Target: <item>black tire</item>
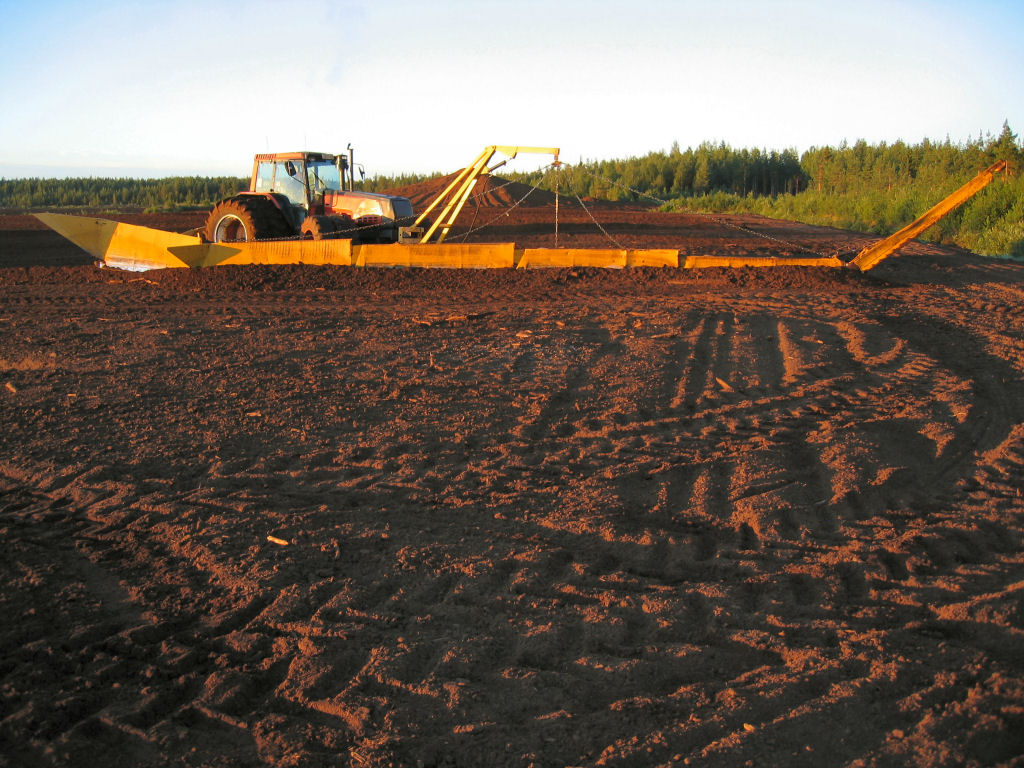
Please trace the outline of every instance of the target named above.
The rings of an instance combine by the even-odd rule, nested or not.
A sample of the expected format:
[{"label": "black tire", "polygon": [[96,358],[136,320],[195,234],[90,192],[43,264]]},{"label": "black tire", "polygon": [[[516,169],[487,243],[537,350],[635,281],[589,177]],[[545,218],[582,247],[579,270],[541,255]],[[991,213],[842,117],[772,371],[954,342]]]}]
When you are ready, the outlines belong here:
[{"label": "black tire", "polygon": [[325,216],[307,216],[300,228],[300,236],[305,239],[311,239],[316,240],[337,238],[337,234],[335,230],[335,225],[331,217]]},{"label": "black tire", "polygon": [[346,214],[334,214],[327,217],[330,221],[333,228],[333,237],[341,239],[349,239],[353,240],[354,244],[358,243],[358,234],[352,217]]},{"label": "black tire", "polygon": [[239,196],[218,203],[211,212],[204,229],[206,239],[211,242],[235,242],[281,238],[295,235],[279,209],[267,198],[255,196]]},{"label": "black tire", "polygon": [[354,224],[358,233],[358,238],[361,243],[370,244],[383,243],[390,242],[382,236],[383,232],[384,220],[380,215],[364,215],[355,220]]}]

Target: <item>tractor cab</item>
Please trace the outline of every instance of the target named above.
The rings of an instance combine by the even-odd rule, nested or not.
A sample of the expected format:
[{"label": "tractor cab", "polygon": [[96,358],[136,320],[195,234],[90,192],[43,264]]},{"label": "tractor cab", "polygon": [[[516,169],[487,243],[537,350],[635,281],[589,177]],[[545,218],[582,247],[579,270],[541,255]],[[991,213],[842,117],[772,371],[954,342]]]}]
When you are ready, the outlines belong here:
[{"label": "tractor cab", "polygon": [[354,165],[350,156],[311,152],[256,154],[250,193],[270,195],[295,228],[319,238],[327,230],[335,232],[352,232],[354,237],[367,241],[392,242],[414,236],[421,230],[401,225],[410,223],[414,217],[411,201],[402,197],[354,190]]},{"label": "tractor cab", "polygon": [[303,209],[307,213],[322,213],[323,199],[326,192],[343,192],[348,162],[346,157],[317,153],[262,154],[256,156],[250,192],[284,195],[292,206]]}]

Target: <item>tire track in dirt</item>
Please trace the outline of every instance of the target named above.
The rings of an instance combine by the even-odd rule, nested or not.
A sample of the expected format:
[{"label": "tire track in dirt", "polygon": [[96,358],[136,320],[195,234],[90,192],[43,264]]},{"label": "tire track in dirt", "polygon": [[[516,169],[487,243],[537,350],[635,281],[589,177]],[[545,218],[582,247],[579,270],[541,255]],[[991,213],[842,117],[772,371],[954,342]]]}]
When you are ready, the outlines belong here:
[{"label": "tire track in dirt", "polygon": [[[881,322],[890,326],[908,343],[949,372],[956,382],[967,382],[975,400],[965,408],[963,403],[956,403],[951,409],[957,429],[940,454],[933,471],[924,477],[925,484],[949,475],[971,476],[976,454],[983,453],[1005,439],[1024,416],[1019,375],[1010,363],[985,353],[983,343],[954,320],[910,310],[879,318]],[[967,388],[953,386],[956,393],[966,392]],[[984,365],[979,365],[976,358],[985,357]]]},{"label": "tire track in dirt", "polygon": [[[851,562],[850,567],[845,570],[841,569],[838,577],[839,581],[846,582],[846,587],[837,583],[836,594],[842,605],[850,598],[843,595],[856,596],[864,594],[864,582],[863,575],[859,573],[855,565]],[[564,647],[565,643],[554,639],[563,636],[558,631],[550,629],[537,635],[541,638],[551,635],[551,642],[536,646],[544,650],[538,656],[549,660],[551,654]],[[911,379],[922,374],[923,369],[919,366],[911,366],[907,374]],[[630,637],[629,622],[625,624],[626,634],[618,636],[615,645]],[[775,492],[787,484],[772,486],[762,489],[768,492]],[[615,626],[614,618],[610,622],[607,617],[603,617],[601,622]],[[717,502],[709,506],[720,508],[727,505]],[[720,498],[724,495],[719,490],[716,495]],[[640,622],[637,627],[643,627],[645,622]],[[720,479],[717,486],[722,487],[723,483]],[[565,654],[567,658],[573,654]],[[630,570],[636,569],[635,564]]]},{"label": "tire track in dirt", "polygon": [[[712,537],[710,547],[707,530],[732,530],[737,518],[734,512],[705,530],[705,537],[683,542],[682,546],[666,539],[636,539],[613,527],[600,530],[600,538],[606,542],[605,555],[590,578],[581,579],[581,574],[568,569],[566,562],[556,560],[539,569],[529,567],[516,575],[514,583],[519,594],[540,604],[532,613],[543,615],[545,602],[554,599],[550,584],[563,582],[575,574],[578,584],[571,593],[583,600],[581,610],[585,610],[583,619],[530,627],[535,618],[524,618],[523,623],[498,645],[504,645],[512,663],[526,675],[526,680],[535,680],[538,675],[550,675],[562,664],[571,664],[575,658],[589,657],[588,650],[599,655],[590,663],[613,672],[611,680],[636,679],[636,664],[630,662],[630,649],[638,646],[656,630],[660,637],[669,638],[682,631],[682,637],[691,637],[695,627],[698,636],[709,631],[707,620],[692,624],[685,622],[669,622],[665,628],[654,625],[635,607],[630,607],[638,594],[651,605],[652,596],[645,590],[638,593],[626,586],[617,597],[609,592],[605,577],[619,573],[627,579],[630,572],[652,575],[659,579],[671,578],[663,555],[679,550],[685,554],[675,556],[677,574],[687,574],[685,553],[695,550],[707,561],[722,543],[728,548],[737,545],[746,550],[758,543],[740,528],[735,539],[724,531]],[[278,717],[307,717],[306,711],[335,708],[349,728],[370,730],[373,720],[352,702],[359,700],[354,688],[343,688],[340,701],[313,706],[313,702],[325,700],[318,697],[318,690],[330,691],[340,685],[340,680],[347,677],[349,668],[341,664],[338,659],[313,650],[310,662],[291,667],[276,686],[280,705],[275,707],[285,712]],[[439,653],[437,640],[423,638],[408,651],[384,656],[387,661],[372,665],[364,676],[371,688],[359,694],[373,707],[382,708],[384,700],[396,699],[384,711],[394,711],[409,693],[397,694],[409,687],[419,687],[418,676],[426,678]],[[711,484],[709,500],[705,505],[711,515],[719,515],[721,510],[751,504],[750,499],[775,497],[793,484],[793,480],[772,478],[770,473],[763,475],[759,485],[755,478],[742,475],[751,466],[770,466],[770,454],[756,454],[743,464],[742,455],[729,461],[716,463],[707,481]],[[581,390],[587,390],[585,372],[598,367],[603,356],[599,351],[564,379],[554,379],[561,391],[575,393],[558,400],[549,400],[547,409],[541,409],[541,418],[532,423],[531,438],[555,441],[557,437],[555,425],[562,419],[571,422],[575,417],[565,414],[572,403],[581,401]],[[704,438],[717,442],[735,436],[742,427],[742,420],[752,418],[740,400],[709,386],[707,375],[696,394],[725,405],[719,407],[720,414],[726,416],[723,431],[707,433]],[[385,579],[382,590],[375,594],[366,593],[351,603],[357,607],[360,599],[367,599],[369,627],[389,624],[395,611],[380,611],[397,592],[394,580],[389,587]],[[311,609],[300,600],[293,608],[287,600],[269,612],[262,622],[280,632],[286,630],[297,621],[302,625],[304,612]],[[716,357],[726,361],[717,363],[710,359],[711,369],[723,372],[733,370],[738,356],[731,342],[723,341],[725,324],[717,324],[708,342]],[[625,435],[640,436],[646,427],[634,423],[637,417],[632,409],[616,411],[626,420],[615,427]],[[229,682],[215,682],[210,699],[219,702],[214,712],[232,708],[219,691],[230,686]],[[734,599],[749,600],[752,595],[763,594],[766,588],[744,584],[744,593]],[[633,457],[631,466],[644,463],[644,443],[632,445]],[[694,608],[682,615],[702,615],[707,604],[690,595]],[[326,682],[314,672],[320,667],[332,668],[338,668]],[[593,709],[596,717],[612,704],[606,698],[596,697],[601,706]],[[764,353],[770,361],[766,371],[777,364],[778,354],[769,349]],[[157,722],[164,711],[157,707],[144,717]],[[451,592],[451,587],[438,582],[437,599]],[[263,478],[264,483],[289,466],[287,462],[278,470],[271,469]],[[714,600],[713,604],[732,600],[727,589],[722,598]],[[654,610],[656,615],[668,615],[672,611],[667,607]],[[699,474],[690,483],[687,477],[682,484],[701,485]],[[625,697],[624,702],[615,712],[630,712]],[[444,700],[439,688],[431,694],[437,701]],[[824,408],[813,396],[809,408]],[[603,393],[599,398],[601,409],[608,396]],[[629,493],[620,493],[621,500],[630,497]],[[752,482],[755,494],[747,493]],[[457,691],[467,684],[457,683]],[[690,624],[684,631],[679,625]],[[750,354],[749,344],[743,354]],[[606,682],[608,673],[601,673]],[[615,601],[627,601],[618,606]],[[596,392],[600,387],[589,387]],[[578,704],[575,710],[583,712]]]},{"label": "tire track in dirt", "polygon": [[[429,295],[417,301],[325,307],[301,291],[236,309],[232,299],[187,295],[176,310],[129,308],[119,322],[137,348],[98,328],[106,309],[85,310],[85,333],[58,340],[55,367],[9,371],[24,399],[2,401],[11,433],[0,519],[18,554],[10,580],[69,617],[3,672],[16,708],[0,725],[38,763],[49,748],[67,765],[104,746],[151,765],[163,760],[346,764],[617,765],[748,760],[801,765],[908,757],[912,748],[956,749],[997,762],[1015,754],[1013,707],[1019,700],[1019,489],[1024,478],[1024,437],[1014,362],[990,360],[997,345],[1019,350],[1012,333],[977,333],[975,322],[953,310],[933,325],[927,310],[886,289],[864,307],[851,296],[686,296],[544,300],[526,308]],[[26,323],[22,340],[5,338],[4,360],[24,361],[43,336]],[[59,406],[57,395],[72,385],[105,394],[86,410]],[[955,735],[1005,721],[989,752]],[[76,543],[67,581],[51,561],[63,537]],[[115,390],[126,367],[138,399]]]},{"label": "tire track in dirt", "polygon": [[[962,392],[965,388],[961,379],[946,374],[940,366],[943,357],[939,355],[926,359],[914,354],[908,354],[902,341],[880,338],[877,332],[860,333],[851,358],[854,363],[873,362],[880,366],[893,363],[893,368],[883,388],[898,391],[905,388],[918,396],[926,389],[933,389],[932,384],[947,378],[952,380],[954,392]],[[723,502],[727,497],[733,507],[742,507],[744,501],[760,496],[775,496],[798,482],[789,475],[793,469],[784,463],[781,473],[784,479],[758,484],[755,477],[741,475],[744,471],[756,466],[759,472],[772,466],[771,455],[755,454],[746,456],[748,463],[737,463],[731,469],[719,466],[716,472],[691,486],[709,487],[711,504],[683,504],[695,512],[703,506],[718,509],[731,506]],[[835,590],[838,608],[851,599],[858,600],[867,595],[866,572],[855,560],[849,560],[838,569]],[[849,408],[865,402],[876,403],[878,391],[859,387],[851,392],[852,397],[845,397],[843,404]],[[819,534],[839,531],[838,518],[829,527],[819,518],[809,528]],[[862,348],[866,342],[877,346],[879,350],[872,361],[864,361],[866,355],[857,353],[856,347]],[[746,522],[741,524],[740,549],[748,548],[752,539],[742,534],[743,529],[755,527]],[[915,464],[926,465],[929,459],[929,449],[921,448]],[[768,355],[768,364],[761,370],[772,370],[778,363],[779,355]],[[811,450],[796,461],[805,466],[815,458]],[[958,461],[958,452],[952,451],[946,461],[946,467]],[[963,422],[962,411],[952,414],[954,425]],[[807,506],[807,498],[799,498],[793,507]],[[825,411],[828,403],[816,403],[811,407]],[[931,485],[931,478],[927,476],[918,482],[925,486]],[[731,496],[721,490],[727,485],[735,490]],[[767,506],[773,510],[778,509],[778,498]],[[820,578],[820,573],[808,573],[809,578]],[[771,574],[771,568],[762,568],[759,572]],[[826,489],[828,484],[818,483],[818,489]],[[787,376],[792,382],[796,377],[792,372]],[[796,584],[807,584],[806,579],[799,579]],[[840,411],[837,416],[844,419],[849,418]],[[782,354],[793,354],[792,347]],[[777,532],[769,538],[779,539]],[[822,501],[829,500],[826,492]]]},{"label": "tire track in dirt", "polygon": [[[37,721],[37,735],[55,744],[57,759],[89,762],[90,756],[72,747],[82,736],[109,745],[145,764],[171,744],[193,744],[198,751],[222,749],[226,743],[235,743],[241,756],[250,751],[248,740],[229,733],[245,727],[225,716],[213,715],[203,701],[211,686],[207,673],[223,666],[246,670],[246,657],[235,648],[246,635],[237,631],[261,611],[266,600],[254,592],[241,599],[211,550],[198,542],[184,543],[192,524],[157,522],[167,511],[106,518],[115,508],[103,503],[108,497],[90,490],[94,480],[87,475],[70,479],[5,470],[3,497],[20,496],[33,500],[24,506],[6,504],[2,510],[6,524],[42,513],[46,522],[46,534],[65,554],[59,580],[76,573],[83,589],[80,595],[58,594],[64,615],[55,622],[69,632],[57,656],[33,656],[34,643],[5,638],[5,643],[24,648],[10,662],[76,670],[76,675],[63,682],[48,710],[16,711],[4,719],[3,727],[16,727],[25,716]],[[30,576],[41,606],[53,605],[53,563],[21,550],[13,565]],[[205,730],[196,728],[211,717],[218,721]],[[188,604],[202,592],[201,603]],[[196,622],[205,613],[209,618]]]}]

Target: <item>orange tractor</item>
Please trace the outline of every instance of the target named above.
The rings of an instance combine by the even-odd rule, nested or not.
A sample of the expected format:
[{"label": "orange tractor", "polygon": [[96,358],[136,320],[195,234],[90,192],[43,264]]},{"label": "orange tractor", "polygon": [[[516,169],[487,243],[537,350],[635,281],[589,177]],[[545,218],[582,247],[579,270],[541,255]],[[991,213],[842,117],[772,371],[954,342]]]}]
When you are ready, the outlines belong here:
[{"label": "orange tractor", "polygon": [[301,237],[311,239],[350,239],[357,243],[387,243],[402,242],[422,234],[422,229],[402,225],[413,221],[412,203],[403,197],[354,190],[354,164],[350,148],[349,156],[312,152],[256,154],[248,190],[216,203],[199,235],[208,242],[233,242]]}]

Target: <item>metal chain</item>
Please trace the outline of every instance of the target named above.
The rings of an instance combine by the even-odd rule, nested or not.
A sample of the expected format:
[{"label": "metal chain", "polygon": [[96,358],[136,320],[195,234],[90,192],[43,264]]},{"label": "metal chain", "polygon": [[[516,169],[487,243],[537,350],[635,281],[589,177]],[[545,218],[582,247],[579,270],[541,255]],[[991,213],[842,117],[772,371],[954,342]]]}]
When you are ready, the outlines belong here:
[{"label": "metal chain", "polygon": [[554,243],[556,250],[559,246],[559,207],[560,197],[561,163],[555,169],[555,205],[554,218]]},{"label": "metal chain", "polygon": [[[726,227],[774,242],[787,247],[811,253],[823,258],[831,258],[834,254],[824,254],[807,246],[795,243],[764,233],[749,229],[707,213],[698,211],[688,211],[690,213],[704,218]],[[663,200],[654,196],[629,187],[595,173],[584,167],[580,169],[585,173],[598,180],[641,197],[657,202],[662,205],[668,205],[669,201]]]},{"label": "metal chain", "polygon": [[[560,167],[566,167],[570,170],[569,181],[570,192],[594,224],[615,247],[621,250],[625,247],[603,227],[576,191],[574,171],[578,169],[595,179],[666,206],[670,202],[619,183],[595,173],[584,167],[562,163]],[[798,251],[810,252],[823,258],[831,258],[829,255],[790,241],[750,229],[707,213],[694,211],[692,213],[731,229],[771,241]],[[512,206],[485,224],[469,230],[464,237],[490,226],[503,216],[507,215],[529,197],[537,187],[531,186],[528,192]],[[499,190],[515,182],[510,180],[492,189],[475,194],[471,199]],[[552,163],[543,169],[546,173],[538,183],[542,183],[551,169],[561,170]]]},{"label": "metal chain", "polygon": [[618,249],[622,250],[623,246],[604,228],[585,204],[580,196],[576,191],[576,182],[574,174],[575,166],[568,166],[569,170],[569,191],[579,204],[581,208],[588,216],[601,233]]},{"label": "metal chain", "polygon": [[[507,215],[520,205],[539,188],[535,186],[529,186],[528,191],[517,201],[511,206],[481,226],[469,229],[463,236],[464,240],[474,233],[490,226],[499,219]],[[491,192],[495,192],[515,182],[508,179],[505,183],[487,191],[483,191],[472,197],[471,200]],[[555,167],[553,163],[543,168],[546,172]]]},{"label": "metal chain", "polygon": [[624,246],[609,234],[605,229],[597,220],[589,208],[587,208],[578,194],[574,192],[574,196],[580,205],[600,231],[620,250],[624,250]]},{"label": "metal chain", "polygon": [[[523,203],[539,187],[531,185],[525,195],[508,208],[480,227],[472,228],[464,234],[464,239],[473,233],[488,227]],[[608,233],[583,202],[579,195],[575,193],[573,182],[570,180],[570,188],[580,205],[596,226],[618,249],[623,250],[624,246]],[[563,163],[556,164],[552,163],[544,167],[545,174],[538,183],[543,183],[552,170],[559,174],[562,166],[568,165]],[[508,185],[514,183],[514,180],[508,180],[503,184],[487,192],[499,190]],[[556,201],[556,237],[557,233],[557,199]],[[482,192],[474,197],[488,193]],[[568,166],[571,170],[574,166]]]}]

